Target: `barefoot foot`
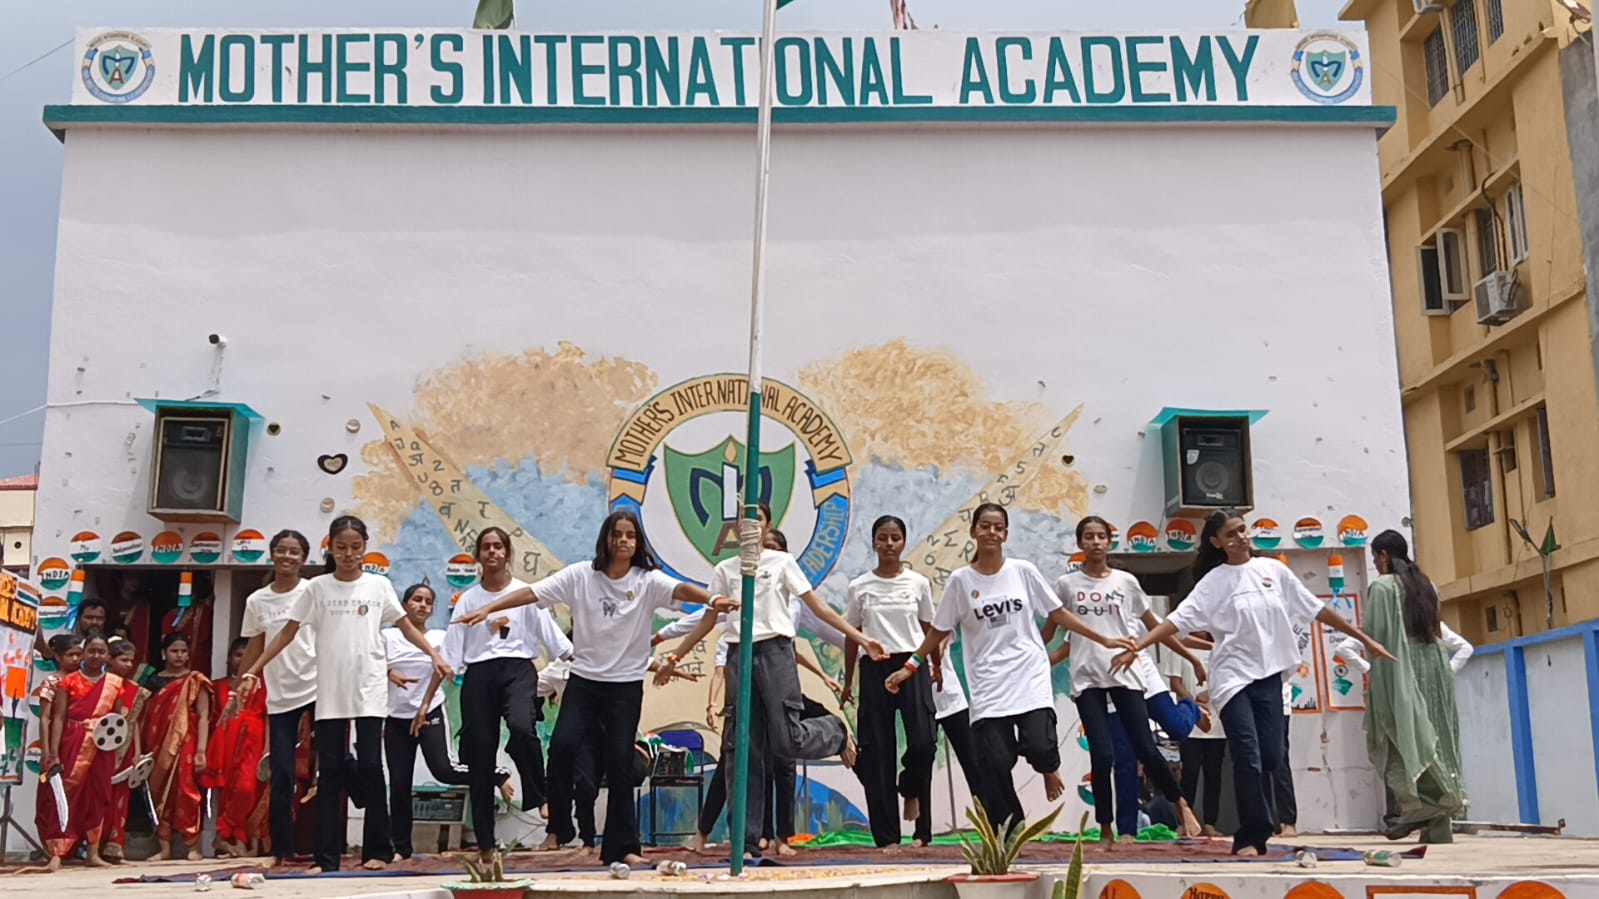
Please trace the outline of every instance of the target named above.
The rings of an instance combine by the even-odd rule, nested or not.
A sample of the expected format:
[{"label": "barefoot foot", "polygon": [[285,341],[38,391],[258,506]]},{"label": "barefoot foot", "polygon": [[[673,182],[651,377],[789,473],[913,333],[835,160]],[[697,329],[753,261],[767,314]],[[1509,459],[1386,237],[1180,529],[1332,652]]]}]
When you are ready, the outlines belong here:
[{"label": "barefoot foot", "polygon": [[1213,825],[1205,825],[1200,832],[1202,836],[1210,838],[1216,838],[1222,836],[1221,832]]},{"label": "barefoot foot", "polygon": [[705,834],[695,833],[688,841],[685,845],[685,848],[692,853],[699,854],[705,850],[707,843],[707,838]]},{"label": "barefoot foot", "polygon": [[623,862],[633,868],[649,867],[649,860],[645,857],[635,853],[631,853],[624,856]]},{"label": "barefoot foot", "polygon": [[1116,847],[1115,837],[1109,825],[1101,825],[1101,835],[1098,842],[1101,849],[1105,851],[1114,851]]},{"label": "barefoot foot", "polygon": [[853,769],[858,759],[858,745],[853,735],[847,732],[845,744],[840,752],[840,757],[845,767]]},{"label": "barefoot foot", "polygon": [[1244,847],[1235,854],[1240,857],[1258,857],[1260,854],[1256,848],[1252,847]]},{"label": "barefoot foot", "polygon": [[1179,826],[1179,832],[1181,836],[1190,838],[1201,836],[1202,829],[1186,800],[1179,800],[1178,804]]},{"label": "barefoot foot", "polygon": [[321,875],[325,871],[319,866],[314,865],[305,871],[307,875],[314,876]]},{"label": "barefoot foot", "polygon": [[538,851],[552,851],[560,849],[561,845],[556,835],[552,833],[547,835],[543,842],[538,846]]},{"label": "barefoot foot", "polygon": [[499,793],[503,802],[509,807],[515,794],[515,790],[510,780],[506,780],[499,785]]},{"label": "barefoot foot", "polygon": [[919,800],[914,797],[909,797],[904,800],[903,811],[903,819],[909,821],[916,821],[920,816],[920,809]]},{"label": "barefoot foot", "polygon": [[1281,826],[1279,833],[1282,837],[1289,838],[1298,836],[1298,831],[1296,826],[1291,824],[1285,824]]},{"label": "barefoot foot", "polygon": [[1046,790],[1046,797],[1049,801],[1053,801],[1061,797],[1065,791],[1065,784],[1059,772],[1051,772],[1044,775],[1044,782]]},{"label": "barefoot foot", "polygon": [[203,857],[198,848],[193,848],[187,854],[187,860],[191,862],[198,862],[203,860]]},{"label": "barefoot foot", "polygon": [[793,857],[798,854],[796,849],[791,846],[785,841],[779,840],[776,845],[776,852],[779,857]]},{"label": "barefoot foot", "polygon": [[381,859],[370,859],[363,862],[361,866],[363,869],[371,871],[385,870],[389,863]]}]

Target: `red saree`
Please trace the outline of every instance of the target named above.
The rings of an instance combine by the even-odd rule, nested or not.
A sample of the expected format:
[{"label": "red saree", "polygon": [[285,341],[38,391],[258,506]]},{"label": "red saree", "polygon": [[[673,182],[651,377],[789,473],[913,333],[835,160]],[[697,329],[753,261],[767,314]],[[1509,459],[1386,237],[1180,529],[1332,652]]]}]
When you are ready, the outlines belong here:
[{"label": "red saree", "polygon": [[[132,790],[125,781],[112,786],[112,812],[103,837],[104,841],[103,854],[108,859],[120,859],[124,857],[126,834],[126,825],[130,810]],[[141,735],[145,705],[150,697],[150,692],[132,681],[125,680],[116,706],[128,719],[131,735]],[[120,772],[136,762],[135,747],[136,739],[130,739],[115,755],[115,771]]]},{"label": "red saree", "polygon": [[59,742],[61,769],[70,819],[65,830],[59,827],[53,790],[43,789],[38,814],[56,823],[53,833],[45,839],[47,849],[53,856],[64,859],[72,855],[85,840],[97,849],[112,813],[112,777],[116,770],[114,753],[99,752],[91,738],[93,729],[103,716],[116,710],[123,682],[118,676],[107,673],[100,680],[91,681],[77,671],[66,676],[56,689],[55,702],[68,702],[66,722]]},{"label": "red saree", "polygon": [[[237,714],[217,727],[208,747],[207,770],[199,779],[204,788],[217,790],[220,800],[216,824],[218,839],[236,843],[266,840],[269,830],[266,809],[270,791],[258,778],[258,770],[267,743],[266,690],[257,688]],[[215,684],[217,704],[225,708],[232,692],[229,682],[219,679]]]},{"label": "red saree", "polygon": [[214,722],[218,714],[213,685],[203,674],[192,672],[162,687],[147,703],[143,734],[145,751],[154,754],[154,768],[149,781],[151,797],[157,811],[160,831],[177,833],[189,839],[197,838],[203,825],[203,798],[195,766],[200,724],[198,710],[203,703],[209,710],[208,720]]},{"label": "red saree", "polygon": [[[40,776],[35,805],[36,829],[41,842],[48,849],[52,840],[60,839],[65,836],[56,815],[52,789],[43,775]],[[33,696],[38,698],[42,737],[43,723],[52,721],[53,704],[58,696],[65,700],[59,689],[62,678],[59,674],[51,673],[33,690]],[[45,741],[41,739],[41,752],[48,751]]]}]

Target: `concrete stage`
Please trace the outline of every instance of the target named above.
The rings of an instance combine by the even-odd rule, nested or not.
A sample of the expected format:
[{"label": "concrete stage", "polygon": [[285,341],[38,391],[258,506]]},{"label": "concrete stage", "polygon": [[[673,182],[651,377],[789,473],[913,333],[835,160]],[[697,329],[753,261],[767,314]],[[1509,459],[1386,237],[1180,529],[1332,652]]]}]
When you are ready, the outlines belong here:
[{"label": "concrete stage", "polygon": [[[1359,861],[1322,861],[1311,871],[1290,863],[1222,861],[1209,852],[1199,862],[1095,861],[1089,865],[1086,899],[1489,899],[1599,899],[1599,841],[1552,837],[1462,836],[1452,845],[1429,847],[1425,859],[1406,859],[1399,868],[1372,868]],[[536,873],[533,896],[581,895],[582,899],[636,899],[641,896],[682,893],[704,898],[779,892],[787,899],[955,899],[954,889],[942,879],[965,869],[956,864],[897,863],[887,857],[882,862],[749,868],[744,882],[716,879],[726,868],[695,869],[685,878],[660,878],[652,871],[634,871],[627,880],[614,880],[605,873]],[[10,877],[3,882],[5,898],[116,894],[131,899],[193,899],[193,873],[219,871],[218,861],[203,863],[172,862],[135,864],[107,871],[71,867],[55,875]],[[450,899],[439,884],[460,878],[452,873],[405,876],[309,877],[270,878],[256,892],[271,899]],[[1392,844],[1376,837],[1306,836],[1289,845],[1329,849],[1411,849],[1410,843]],[[1046,899],[1055,879],[1065,873],[1066,864],[1053,861],[1020,867],[1043,875],[1027,899]],[[175,879],[165,883],[113,884],[142,874]],[[220,876],[211,891],[237,895]]]}]

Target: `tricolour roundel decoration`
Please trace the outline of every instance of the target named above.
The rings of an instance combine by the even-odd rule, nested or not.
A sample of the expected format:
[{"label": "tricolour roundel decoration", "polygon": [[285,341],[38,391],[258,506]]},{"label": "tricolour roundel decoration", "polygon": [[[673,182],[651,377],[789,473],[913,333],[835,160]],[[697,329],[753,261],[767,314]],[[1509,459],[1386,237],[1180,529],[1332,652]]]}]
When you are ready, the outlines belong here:
[{"label": "tricolour roundel decoration", "polygon": [[84,531],[73,535],[72,542],[71,557],[77,564],[88,564],[98,561],[102,551],[101,539],[97,533],[90,531]]},{"label": "tricolour roundel decoration", "polygon": [[36,576],[40,587],[47,591],[57,591],[66,587],[71,580],[71,566],[67,561],[58,557],[52,557],[41,561],[36,571]]},{"label": "tricolour roundel decoration", "polygon": [[1080,551],[1076,551],[1068,558],[1067,565],[1067,573],[1069,574],[1081,570],[1085,560],[1085,555]]},{"label": "tricolour roundel decoration", "polygon": [[182,536],[173,531],[163,531],[151,539],[150,546],[152,560],[159,564],[171,564],[180,560],[183,554],[184,546]]},{"label": "tricolour roundel decoration", "polygon": [[1172,551],[1185,552],[1192,550],[1197,545],[1198,535],[1198,530],[1192,521],[1181,519],[1173,519],[1167,523],[1165,529],[1167,545]]},{"label": "tricolour roundel decoration", "polygon": [[1548,884],[1535,881],[1522,881],[1505,888],[1496,899],[1565,899],[1565,895],[1559,890]]},{"label": "tricolour roundel decoration", "polygon": [[1202,882],[1189,887],[1182,893],[1182,899],[1230,899],[1228,893],[1218,886],[1211,883]]},{"label": "tricolour roundel decoration", "polygon": [[232,556],[234,561],[245,564],[253,564],[259,562],[265,557],[267,550],[267,540],[261,532],[251,529],[245,529],[237,532],[234,536],[232,544]]},{"label": "tricolour roundel decoration", "polygon": [[1337,538],[1344,546],[1355,547],[1364,546],[1368,538],[1368,524],[1363,518],[1357,515],[1346,515],[1339,522],[1337,528]]},{"label": "tricolour roundel decoration", "polygon": [[128,741],[130,730],[127,719],[120,713],[112,712],[101,717],[94,727],[91,735],[95,746],[99,751],[112,752],[122,747]]},{"label": "tricolour roundel decoration", "polygon": [[1153,523],[1146,521],[1138,521],[1129,527],[1128,532],[1129,547],[1133,552],[1144,553],[1153,552],[1158,549],[1159,541],[1159,532]]},{"label": "tricolour roundel decoration", "polygon": [[24,755],[24,762],[26,769],[37,776],[40,772],[40,764],[42,756],[42,749],[40,741],[34,741],[26,747]]},{"label": "tricolour roundel decoration", "polygon": [[1250,527],[1250,537],[1255,548],[1264,551],[1275,549],[1280,543],[1281,537],[1279,525],[1275,520],[1268,518],[1259,518]]},{"label": "tricolour roundel decoration", "polygon": [[373,551],[366,554],[363,559],[363,571],[384,576],[388,576],[391,568],[390,561],[387,556],[382,553]]},{"label": "tricolour roundel decoration", "polygon": [[136,532],[125,531],[119,533],[113,538],[110,546],[112,559],[116,562],[122,564],[130,564],[138,562],[143,557],[145,550],[145,542],[143,537]]},{"label": "tricolour roundel decoration", "polygon": [[473,585],[479,579],[479,567],[472,555],[462,553],[454,556],[448,560],[446,567],[446,581],[453,587],[459,590],[463,590]]},{"label": "tricolour roundel decoration", "polygon": [[190,560],[198,564],[211,564],[216,562],[221,558],[223,547],[223,540],[219,534],[212,532],[203,532],[196,535],[189,544]]},{"label": "tricolour roundel decoration", "polygon": [[1310,517],[1305,517],[1296,521],[1293,530],[1293,540],[1299,546],[1305,549],[1312,549],[1319,548],[1324,541],[1324,530],[1321,520]]},{"label": "tricolour roundel decoration", "polygon": [[1343,895],[1336,889],[1328,884],[1316,881],[1308,881],[1294,886],[1285,894],[1284,899],[1344,899]]},{"label": "tricolour roundel decoration", "polygon": [[62,627],[71,608],[67,599],[60,596],[47,595],[41,598],[38,613],[39,628],[46,630],[54,630]]}]

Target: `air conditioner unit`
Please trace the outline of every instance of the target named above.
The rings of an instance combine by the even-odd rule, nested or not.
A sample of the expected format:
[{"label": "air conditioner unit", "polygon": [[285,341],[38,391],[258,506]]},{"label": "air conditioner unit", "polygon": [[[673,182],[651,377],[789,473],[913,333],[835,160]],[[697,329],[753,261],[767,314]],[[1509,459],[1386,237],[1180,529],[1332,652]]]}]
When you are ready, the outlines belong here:
[{"label": "air conditioner unit", "polygon": [[1495,271],[1474,285],[1474,294],[1478,324],[1491,326],[1504,324],[1521,312],[1518,302],[1518,281],[1514,271]]},{"label": "air conditioner unit", "polygon": [[1413,4],[1416,15],[1420,15],[1435,14],[1443,12],[1444,8],[1443,4],[1428,1],[1430,0],[1413,0]]}]

